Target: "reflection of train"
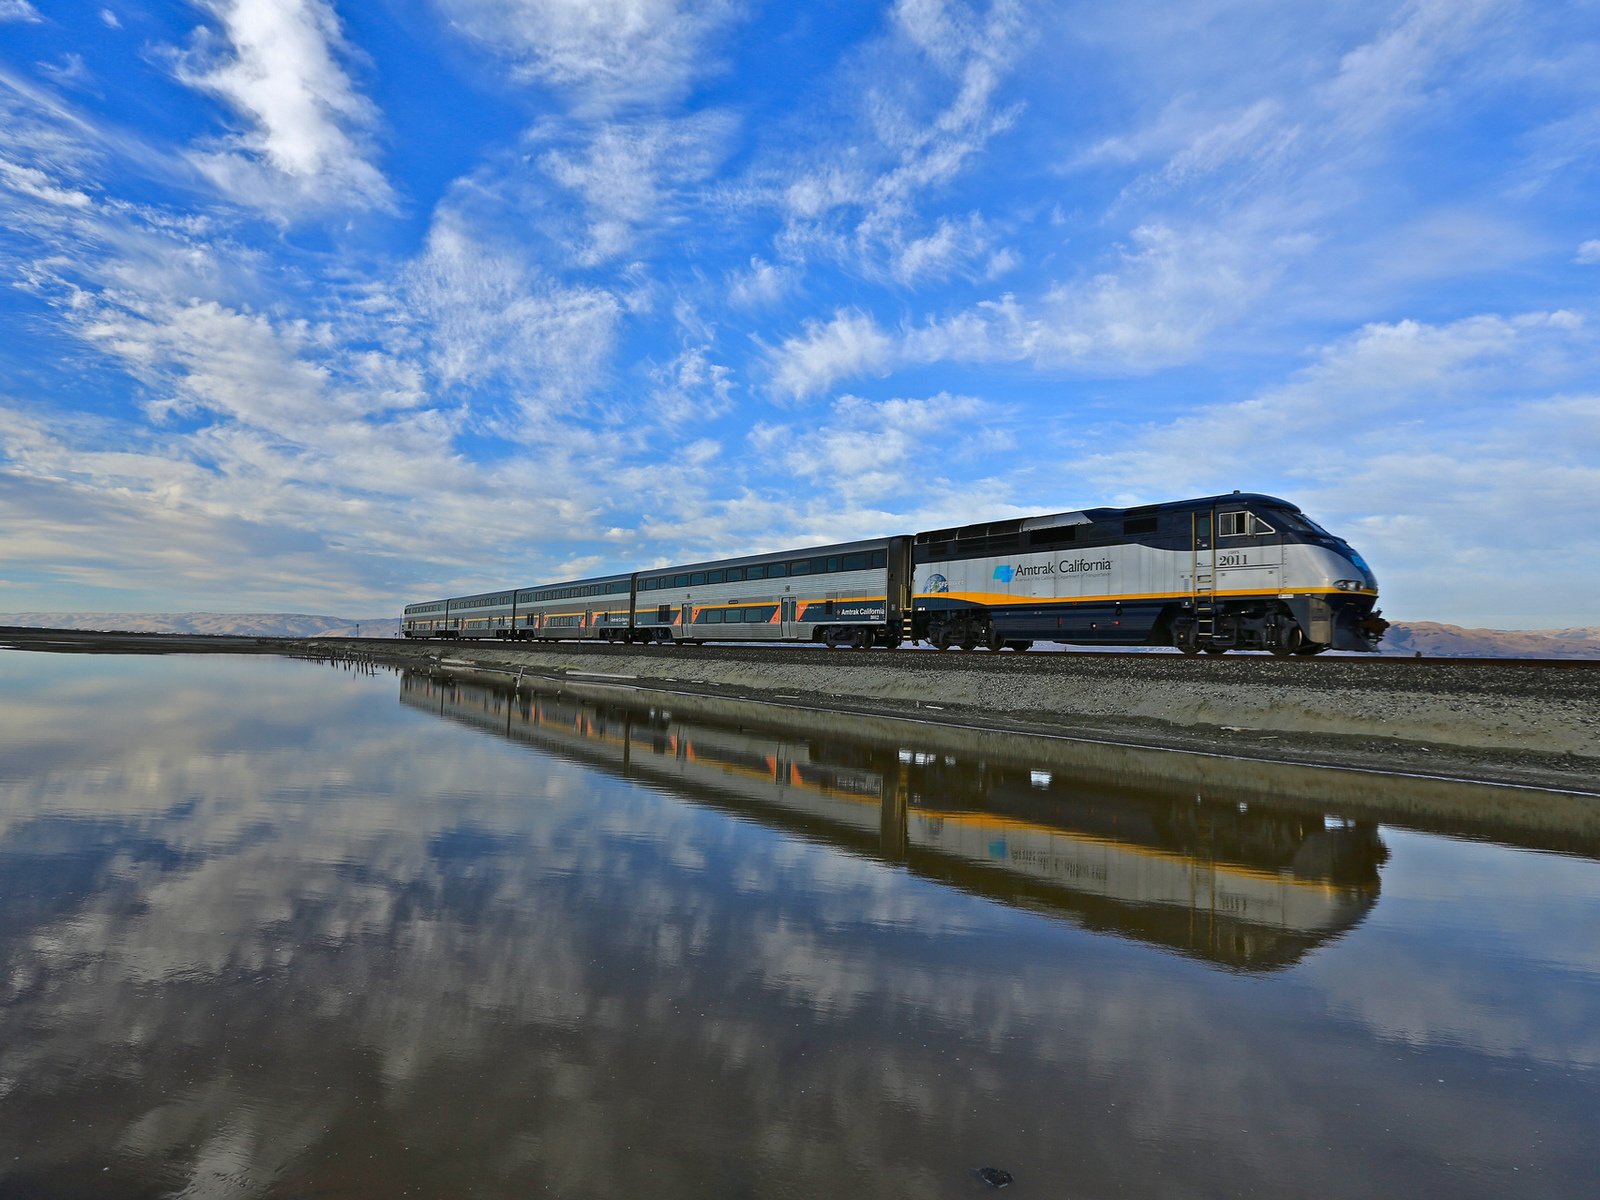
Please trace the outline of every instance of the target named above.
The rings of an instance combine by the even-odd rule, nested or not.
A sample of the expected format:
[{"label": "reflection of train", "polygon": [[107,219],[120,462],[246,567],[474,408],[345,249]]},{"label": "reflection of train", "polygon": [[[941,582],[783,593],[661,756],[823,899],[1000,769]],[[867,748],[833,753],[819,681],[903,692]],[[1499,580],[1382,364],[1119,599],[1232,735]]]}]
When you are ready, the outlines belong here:
[{"label": "reflection of train", "polygon": [[1284,655],[1374,649],[1387,624],[1377,615],[1375,577],[1357,552],[1285,501],[1261,494],[1232,494],[1130,509],[1101,508],[497,591],[407,605],[401,626],[405,636],[638,642],[801,641],[861,647],[925,640],[935,646],[1024,650],[1037,641],[1084,644],[1176,646],[1188,654],[1252,647]]},{"label": "reflection of train", "polygon": [[1379,865],[1387,853],[1373,826],[1326,822],[1316,815],[1144,790],[1085,788],[1054,774],[888,744],[833,742],[684,719],[661,704],[600,704],[561,695],[521,695],[408,673],[402,677],[401,702],[811,837],[906,864],[919,873],[985,896],[1050,912],[1070,913],[1080,922],[1244,969],[1281,966],[1358,923],[1377,898]]}]

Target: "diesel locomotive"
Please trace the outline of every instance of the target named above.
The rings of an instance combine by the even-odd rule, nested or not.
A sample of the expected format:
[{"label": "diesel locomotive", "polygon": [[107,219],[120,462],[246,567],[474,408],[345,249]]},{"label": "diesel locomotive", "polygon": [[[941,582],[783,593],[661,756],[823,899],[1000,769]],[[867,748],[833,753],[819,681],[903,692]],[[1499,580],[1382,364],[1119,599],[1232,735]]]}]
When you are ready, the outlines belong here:
[{"label": "diesel locomotive", "polygon": [[406,605],[401,629],[407,638],[495,638],[511,640],[590,640],[632,643],[813,642],[858,648],[924,642],[938,648],[1027,650],[1037,642],[1106,646],[1167,646],[1191,654],[1261,649],[1281,656],[1374,650],[1388,625],[1378,611],[1376,577],[1357,551],[1286,501],[1260,493],[1237,493],[1131,508],[1097,508],[631,572]]}]

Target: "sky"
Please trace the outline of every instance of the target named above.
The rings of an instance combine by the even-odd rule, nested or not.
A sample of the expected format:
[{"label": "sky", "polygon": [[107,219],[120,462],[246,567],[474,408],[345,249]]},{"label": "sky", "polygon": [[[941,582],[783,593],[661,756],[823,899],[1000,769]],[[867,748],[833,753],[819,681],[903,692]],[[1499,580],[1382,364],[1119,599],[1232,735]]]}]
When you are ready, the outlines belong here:
[{"label": "sky", "polygon": [[305,611],[393,616],[405,602],[655,565],[1103,505],[1147,503],[1245,489],[1289,498],[1368,557],[1389,618],[1524,629],[1600,625],[1600,0],[1211,0],[897,0],[194,0],[179,2],[0,0],[0,611]]}]

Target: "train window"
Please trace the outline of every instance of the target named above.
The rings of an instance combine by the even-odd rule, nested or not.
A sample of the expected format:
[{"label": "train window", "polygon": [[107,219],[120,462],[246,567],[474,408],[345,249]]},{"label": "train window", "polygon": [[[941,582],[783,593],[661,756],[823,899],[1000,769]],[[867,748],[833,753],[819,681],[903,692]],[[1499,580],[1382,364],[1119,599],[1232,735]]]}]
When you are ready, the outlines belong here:
[{"label": "train window", "polygon": [[745,570],[742,568],[732,568],[727,570],[726,577],[728,583],[742,582],[745,578]]},{"label": "train window", "polygon": [[671,606],[668,604],[660,604],[657,609],[657,620],[664,623],[669,622]]},{"label": "train window", "polygon": [[1071,543],[1076,539],[1076,527],[1066,526],[1032,530],[1027,535],[1028,545],[1032,547],[1048,548]]},{"label": "train window", "polygon": [[789,572],[791,576],[804,576],[810,574],[812,565],[810,560],[798,560],[789,564]]},{"label": "train window", "polygon": [[1218,520],[1218,537],[1241,536],[1250,536],[1277,532],[1275,528],[1260,518],[1248,512],[1219,513]]},{"label": "train window", "polygon": [[674,575],[672,586],[675,588],[687,588],[689,585],[689,574]]},{"label": "train window", "polygon": [[843,556],[841,570],[850,571],[866,569],[869,557],[864,553],[856,553]]},{"label": "train window", "polygon": [[690,581],[690,587],[699,587],[706,585],[707,577],[705,571],[691,574]]},{"label": "train window", "polygon": [[828,561],[825,557],[818,557],[810,560],[810,574],[824,574],[829,570]]},{"label": "train window", "polygon": [[877,550],[872,552],[871,557],[871,566],[874,568],[885,568],[887,564],[887,554],[886,550]]},{"label": "train window", "polygon": [[786,563],[774,563],[768,565],[767,570],[768,578],[781,578],[786,577],[788,572]]},{"label": "train window", "polygon": [[767,578],[767,568],[763,565],[754,565],[746,569],[746,578],[749,580],[760,580]]},{"label": "train window", "polygon": [[708,573],[707,582],[711,584],[719,584],[724,582],[726,573],[722,570],[715,570]]},{"label": "train window", "polygon": [[704,622],[712,624],[724,623],[724,611],[719,609],[713,609],[703,612]]},{"label": "train window", "polygon": [[1158,526],[1158,518],[1154,516],[1134,517],[1125,518],[1123,524],[1123,535],[1132,535],[1157,532]]},{"label": "train window", "polygon": [[836,572],[840,570],[840,559],[836,556],[831,556],[826,559],[826,572],[831,573]]}]

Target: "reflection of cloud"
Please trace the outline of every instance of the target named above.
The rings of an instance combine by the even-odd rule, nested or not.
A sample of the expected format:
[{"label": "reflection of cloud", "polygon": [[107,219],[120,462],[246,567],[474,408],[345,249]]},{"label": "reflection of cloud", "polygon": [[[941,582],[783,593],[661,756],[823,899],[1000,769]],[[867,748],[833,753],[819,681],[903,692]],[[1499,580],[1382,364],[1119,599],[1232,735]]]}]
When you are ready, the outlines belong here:
[{"label": "reflection of cloud", "polygon": [[[594,1194],[706,1195],[708,1170],[776,1172],[788,1187],[813,1188],[864,1162],[851,1194],[871,1198],[937,1191],[949,1175],[1004,1149],[1044,1194],[1160,1190],[1161,1180],[1203,1152],[1225,1191],[1359,1177],[1364,1157],[1406,1153],[1417,1178],[1443,1186],[1465,1144],[1489,1171],[1555,1153],[1587,1136],[1576,1116],[1537,1088],[1508,1116],[1492,1083],[1469,1077],[1433,1106],[1414,1101],[1435,1065],[1398,1059],[1358,1022],[1319,1017],[1379,971],[1384,993],[1429,995],[1454,1051],[1480,1058],[1524,1053],[1473,1000],[1485,959],[1456,953],[1457,987],[1427,989],[1440,961],[1387,956],[1363,926],[1310,968],[1269,980],[1243,978],[980,900],[893,868],[396,707],[393,682],[275,661],[7,659],[0,725],[7,775],[0,821],[0,857],[84,871],[30,927],[0,924],[0,1128],[12,1130],[49,1087],[74,1087],[72,1139],[45,1138],[18,1171],[84,1161],[85,1147],[117,1147],[119,1170],[159,1171],[197,1190],[268,1191],[349,1163],[375,1188],[447,1175],[455,1193],[557,1188]],[[1596,1025],[1550,935],[1529,940],[1498,1004],[1550,1029]],[[1474,903],[1479,938],[1518,941],[1527,923],[1496,905],[1493,850],[1465,854],[1446,842],[1427,869]],[[1593,881],[1594,864],[1572,863],[1571,894]],[[392,1142],[393,1162],[364,1157]]]}]

